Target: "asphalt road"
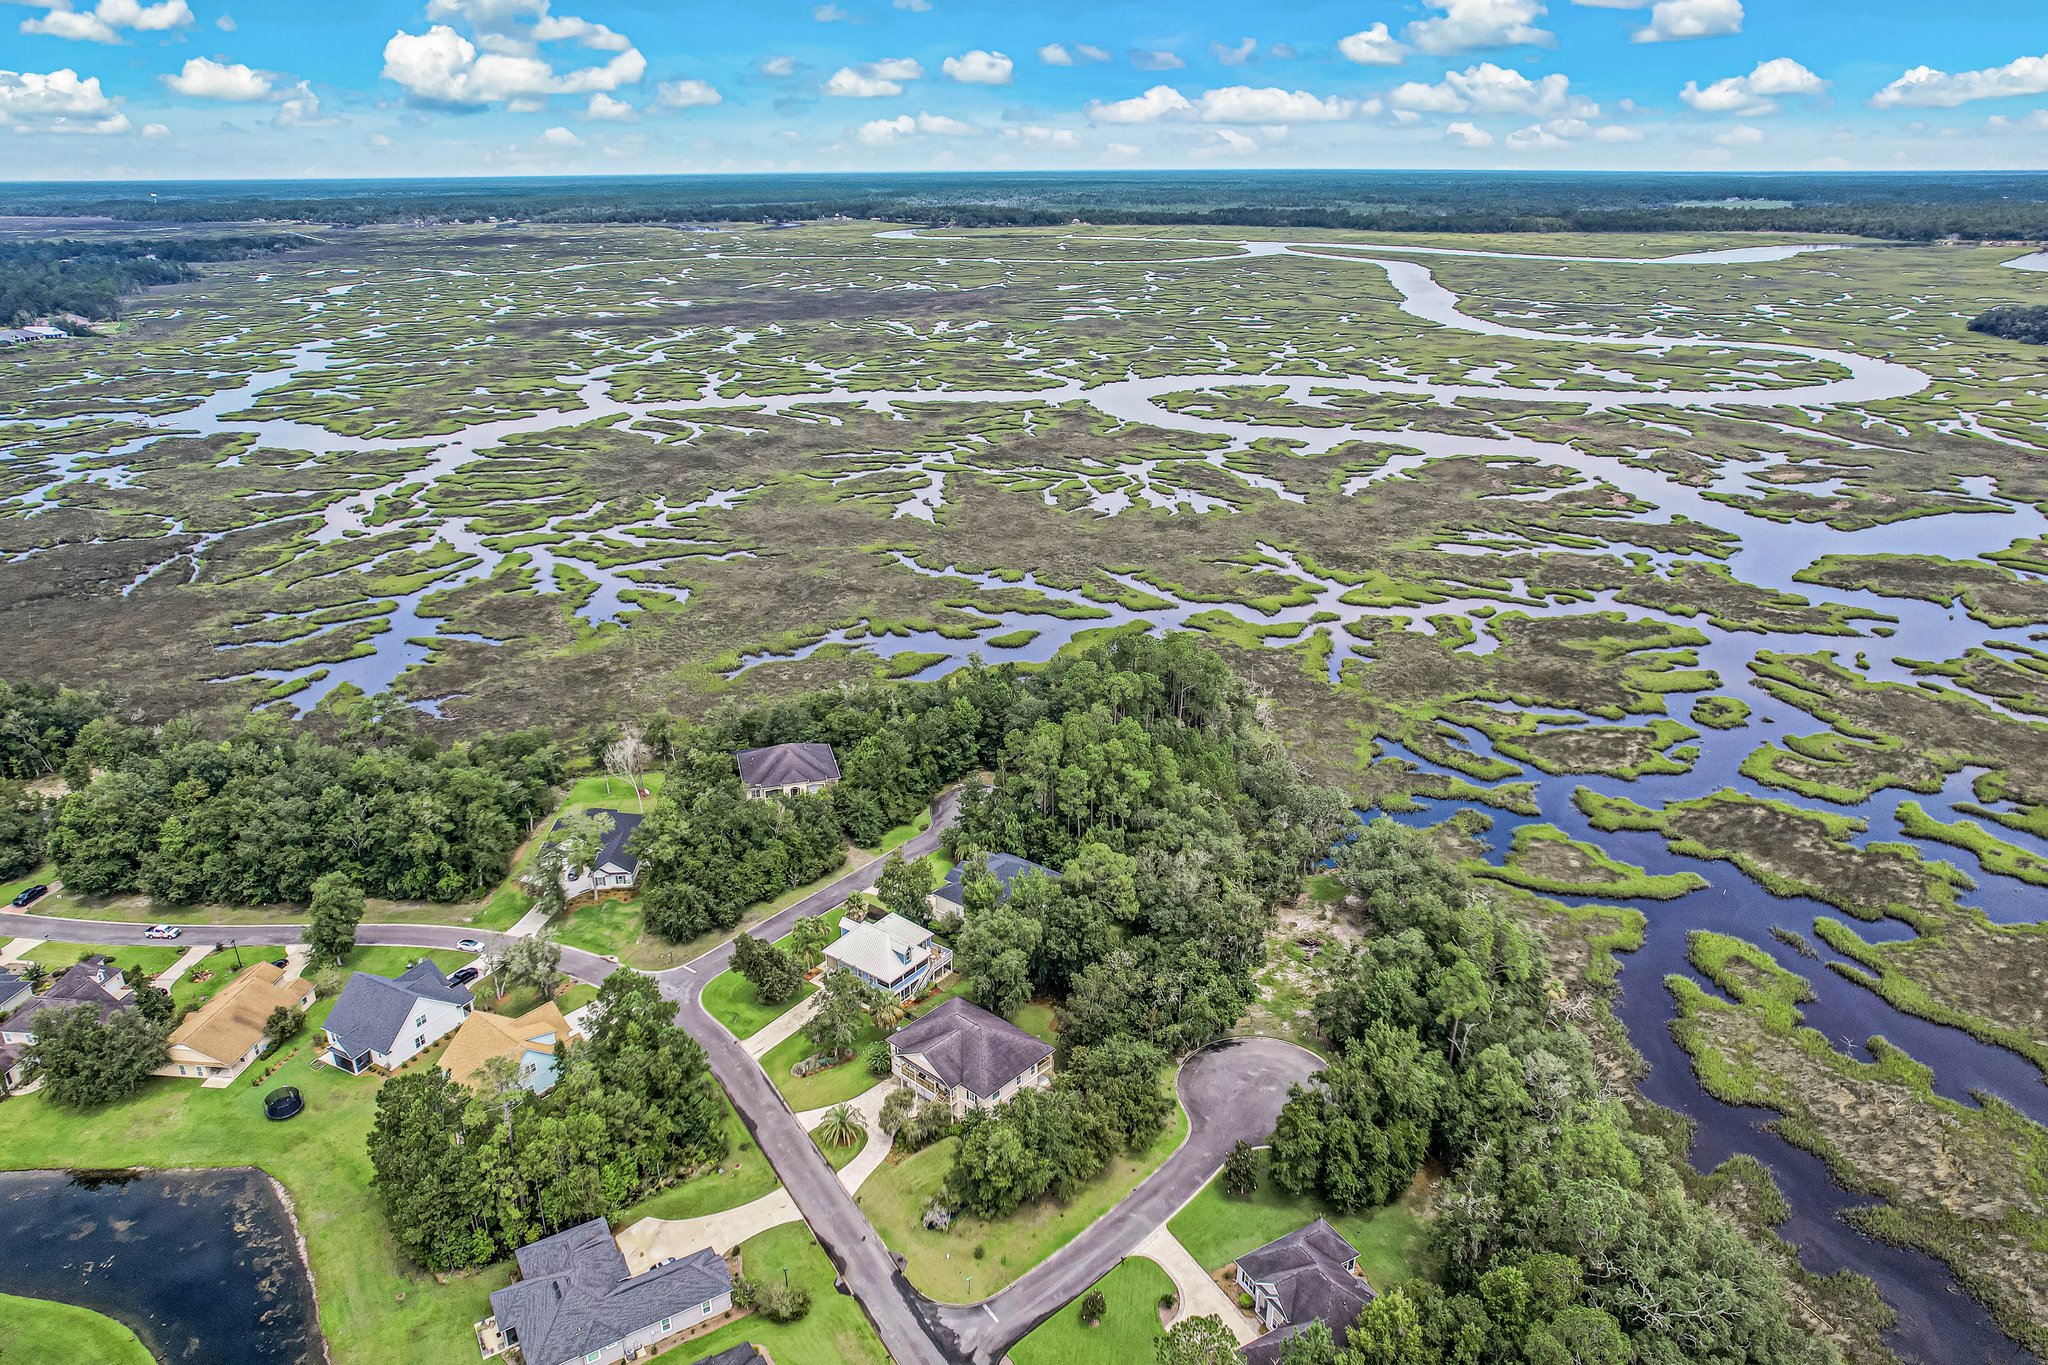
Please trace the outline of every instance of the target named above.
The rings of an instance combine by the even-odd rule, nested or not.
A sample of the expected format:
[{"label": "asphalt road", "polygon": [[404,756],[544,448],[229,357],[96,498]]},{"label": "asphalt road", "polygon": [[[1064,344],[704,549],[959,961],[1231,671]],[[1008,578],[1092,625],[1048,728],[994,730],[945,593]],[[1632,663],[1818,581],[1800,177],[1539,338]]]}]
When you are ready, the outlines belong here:
[{"label": "asphalt road", "polygon": [[[862,1304],[896,1365],[995,1365],[1011,1346],[1107,1272],[1207,1184],[1237,1140],[1261,1140],[1270,1132],[1291,1084],[1304,1080],[1322,1064],[1307,1050],[1273,1039],[1228,1040],[1187,1058],[1177,1078],[1177,1091],[1191,1123],[1188,1140],[1130,1195],[1040,1266],[995,1296],[974,1305],[939,1304],[919,1295],[762,1068],[702,1006],[702,990],[730,964],[731,939],[690,962],[655,974],[665,995],[679,1003],[677,1022],[705,1049],[713,1071],[838,1271],[844,1286]],[[126,946],[151,944],[144,924],[53,918],[0,909],[0,935]],[[799,918],[825,913],[878,882],[885,861],[877,858],[752,928],[754,936],[771,941],[788,932]],[[509,940],[506,934],[449,926],[363,923],[357,930],[358,944],[453,950],[462,939],[480,940],[488,951]],[[232,940],[243,946],[285,946],[301,942],[305,926],[284,924],[212,926],[186,924],[180,946]],[[900,848],[907,859],[933,852],[957,816],[958,792],[947,792],[933,803],[930,827]],[[608,958],[564,946],[561,969],[579,981],[598,984],[619,965]]]},{"label": "asphalt road", "polygon": [[1263,1142],[1272,1130],[1291,1085],[1304,1081],[1324,1063],[1308,1050],[1273,1038],[1229,1039],[1189,1056],[1177,1077],[1177,1091],[1190,1120],[1190,1135],[1178,1150],[1126,1198],[1042,1264],[994,1296],[977,1305],[926,1305],[926,1315],[958,1357],[982,1365],[994,1365],[1010,1347],[1101,1278],[1207,1185],[1237,1141]]}]

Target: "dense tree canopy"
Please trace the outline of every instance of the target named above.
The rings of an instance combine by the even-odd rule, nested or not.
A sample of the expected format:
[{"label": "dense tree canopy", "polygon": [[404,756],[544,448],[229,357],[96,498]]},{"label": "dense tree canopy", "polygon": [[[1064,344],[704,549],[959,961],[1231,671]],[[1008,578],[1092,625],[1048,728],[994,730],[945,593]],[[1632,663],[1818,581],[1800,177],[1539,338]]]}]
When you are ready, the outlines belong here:
[{"label": "dense tree canopy", "polygon": [[560,1081],[545,1097],[514,1086],[471,1091],[434,1068],[406,1072],[382,1085],[369,1144],[375,1184],[401,1248],[418,1264],[436,1272],[486,1264],[533,1240],[596,1216],[615,1214],[685,1168],[722,1157],[724,1102],[701,1048],[673,1023],[676,1004],[663,998],[654,979],[621,968],[605,980],[592,1011],[587,1042],[564,1050]]},{"label": "dense tree canopy", "polygon": [[525,828],[547,809],[562,772],[558,750],[539,732],[521,732],[443,748],[423,737],[383,746],[359,738],[331,744],[279,717],[256,715],[225,740],[210,740],[186,719],[148,730],[95,719],[80,727],[66,765],[86,769],[59,805],[48,847],[68,888],[96,896],[141,891],[168,903],[305,901],[319,876],[340,873],[371,896],[455,901],[502,881]]}]

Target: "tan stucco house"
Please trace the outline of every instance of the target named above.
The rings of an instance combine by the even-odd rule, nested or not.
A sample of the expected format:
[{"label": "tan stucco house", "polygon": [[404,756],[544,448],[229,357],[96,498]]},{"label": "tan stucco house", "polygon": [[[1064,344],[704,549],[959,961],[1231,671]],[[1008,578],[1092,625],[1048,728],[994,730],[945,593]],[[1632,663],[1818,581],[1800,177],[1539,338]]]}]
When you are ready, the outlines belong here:
[{"label": "tan stucco house", "polygon": [[265,1023],[279,1006],[301,1011],[310,1009],[315,999],[314,987],[275,962],[253,963],[177,1025],[169,1036],[169,1061],[154,1074],[226,1083],[238,1076],[266,1050]]}]

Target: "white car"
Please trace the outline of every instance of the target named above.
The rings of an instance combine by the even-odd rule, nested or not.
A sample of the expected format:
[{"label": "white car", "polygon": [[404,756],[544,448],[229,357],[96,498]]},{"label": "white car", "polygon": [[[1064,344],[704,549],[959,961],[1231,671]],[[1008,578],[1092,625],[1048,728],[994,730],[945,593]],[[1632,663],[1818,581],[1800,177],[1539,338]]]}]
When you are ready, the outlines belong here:
[{"label": "white car", "polygon": [[150,939],[173,940],[179,938],[182,932],[180,927],[162,924],[155,924],[146,929],[145,937]]},{"label": "white car", "polygon": [[459,940],[456,946],[458,950],[466,952],[477,953],[482,951],[483,945],[480,941],[474,938],[464,938]]}]

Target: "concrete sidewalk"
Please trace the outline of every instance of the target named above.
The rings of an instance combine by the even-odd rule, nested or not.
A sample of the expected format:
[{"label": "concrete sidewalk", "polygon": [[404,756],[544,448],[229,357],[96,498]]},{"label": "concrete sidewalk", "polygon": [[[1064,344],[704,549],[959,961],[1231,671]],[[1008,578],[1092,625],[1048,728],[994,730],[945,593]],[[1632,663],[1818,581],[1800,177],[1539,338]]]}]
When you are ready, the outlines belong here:
[{"label": "concrete sidewalk", "polygon": [[798,1032],[817,1010],[819,998],[817,992],[812,994],[779,1016],[759,1032],[739,1042],[742,1049],[757,1062],[778,1044]]},{"label": "concrete sidewalk", "polygon": [[1148,1258],[1160,1266],[1174,1283],[1178,1297],[1178,1305],[1169,1325],[1192,1316],[1216,1315],[1232,1331],[1241,1346],[1255,1339],[1260,1334],[1247,1316],[1172,1234],[1167,1225],[1160,1225],[1130,1253]]},{"label": "concrete sidewalk", "polygon": [[684,1256],[708,1246],[723,1255],[760,1232],[802,1218],[788,1190],[779,1187],[767,1195],[734,1209],[686,1220],[644,1218],[618,1232],[617,1239],[631,1274],[638,1274],[665,1259]]},{"label": "concrete sidewalk", "polygon": [[[880,1111],[890,1093],[902,1087],[886,1079],[849,1103],[863,1117],[868,1135],[866,1144],[855,1158],[838,1172],[840,1181],[849,1194],[857,1193],[860,1187],[884,1161],[892,1147],[892,1135],[882,1132],[879,1119]],[[834,1106],[826,1106],[796,1115],[798,1122],[808,1131],[814,1131]]]},{"label": "concrete sidewalk", "polygon": [[212,945],[195,944],[185,949],[174,964],[154,978],[152,984],[159,988],[167,991],[187,974],[190,969],[214,950]]}]

